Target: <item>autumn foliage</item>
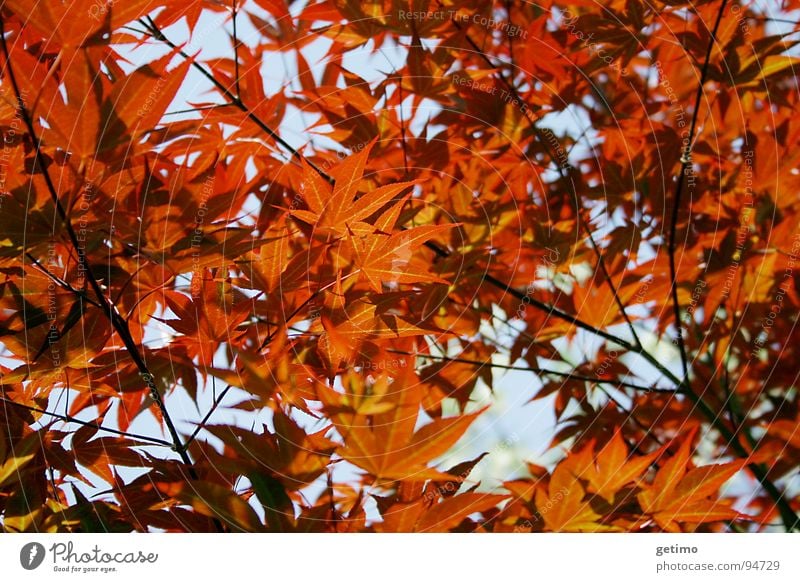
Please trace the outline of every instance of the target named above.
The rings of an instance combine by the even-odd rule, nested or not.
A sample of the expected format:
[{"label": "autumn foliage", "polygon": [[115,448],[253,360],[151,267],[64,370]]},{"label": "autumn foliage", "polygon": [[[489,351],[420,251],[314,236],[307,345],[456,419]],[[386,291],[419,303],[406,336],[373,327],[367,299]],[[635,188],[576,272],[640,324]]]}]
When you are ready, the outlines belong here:
[{"label": "autumn foliage", "polygon": [[[785,0],[774,14],[757,2],[595,0],[520,2],[381,0],[369,1],[3,0],[0,97],[0,517],[4,531],[557,532],[790,530],[798,528],[800,305],[800,122],[795,58],[798,0]],[[479,471],[504,447],[477,423],[492,407],[491,391],[511,372],[516,390],[552,410],[557,421],[546,459],[526,458],[512,475]]]}]

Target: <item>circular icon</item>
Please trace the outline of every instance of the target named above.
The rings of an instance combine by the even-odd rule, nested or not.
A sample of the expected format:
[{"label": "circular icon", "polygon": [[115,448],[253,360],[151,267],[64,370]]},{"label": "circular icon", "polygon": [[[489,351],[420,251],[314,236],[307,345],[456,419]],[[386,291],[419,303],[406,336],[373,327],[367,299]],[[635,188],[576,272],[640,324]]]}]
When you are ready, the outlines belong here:
[{"label": "circular icon", "polygon": [[30,542],[23,546],[20,552],[20,562],[23,568],[27,570],[33,570],[39,567],[42,563],[45,557],[46,552],[44,547],[42,544],[35,542]]}]

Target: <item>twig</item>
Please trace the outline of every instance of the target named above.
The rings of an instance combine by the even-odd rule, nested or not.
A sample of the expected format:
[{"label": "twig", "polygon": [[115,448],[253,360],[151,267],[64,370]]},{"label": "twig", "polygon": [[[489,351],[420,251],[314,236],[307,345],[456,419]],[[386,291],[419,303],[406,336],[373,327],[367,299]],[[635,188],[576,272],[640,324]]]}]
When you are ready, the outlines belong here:
[{"label": "twig", "polygon": [[602,384],[606,384],[634,389],[639,391],[672,394],[676,393],[674,389],[657,387],[648,387],[615,379],[605,379],[577,374],[570,372],[562,372],[539,367],[526,367],[500,364],[489,361],[472,360],[467,358],[440,356],[422,353],[388,349],[387,352],[433,360],[473,365],[479,367],[486,367],[506,370],[528,372],[562,377],[568,380],[574,380]]},{"label": "twig", "polygon": [[686,149],[681,154],[681,165],[676,186],[668,238],[668,253],[671,284],[671,295],[676,331],[676,338],[681,360],[684,381],[688,381],[689,375],[688,357],[683,336],[683,328],[681,322],[681,309],[678,296],[677,285],[677,271],[675,259],[676,249],[677,225],[679,218],[679,211],[685,176],[692,165],[691,150],[697,123],[704,87],[707,77],[711,55],[725,8],[728,0],[722,0],[711,35],[708,45],[695,98],[695,103],[686,143]]},{"label": "twig", "polygon": [[51,272],[37,259],[29,252],[26,252],[25,255],[42,273],[62,288],[74,294],[84,301],[98,308],[103,308],[100,303],[99,303],[90,297],[84,292],[75,288],[71,285]]},{"label": "twig", "polygon": [[237,9],[236,4],[237,0],[231,0],[232,17],[233,25],[233,39],[234,57],[235,79],[236,100],[240,101],[241,97],[239,73],[238,39],[237,32]]},{"label": "twig", "polygon": [[10,399],[4,396],[0,396],[0,401],[32,412],[40,413],[64,422],[77,424],[89,427],[128,438],[149,442],[155,444],[172,448],[173,444],[171,442],[153,437],[131,433],[103,426],[93,421],[86,421],[78,419],[70,415],[56,413],[36,407],[23,404]]},{"label": "twig", "polygon": [[224,398],[226,394],[232,386],[228,384],[226,387],[214,401],[211,407],[200,423],[198,424],[193,432],[183,446],[186,450],[197,437],[200,432],[205,426],[216,409]]},{"label": "twig", "polygon": [[304,158],[301,153],[287,142],[262,120],[222,83],[218,80],[204,67],[197,62],[165,36],[161,30],[151,18],[147,17],[147,21],[140,20],[141,24],[147,28],[153,38],[162,42],[174,50],[185,59],[191,61],[193,67],[222,92],[229,101],[244,113],[246,117],[254,123],[271,138],[284,148],[290,152],[293,157],[299,160],[304,159],[306,163],[320,175],[332,183],[333,179],[312,162]]},{"label": "twig", "polygon": [[0,44],[4,55],[5,69],[17,100],[19,114],[25,125],[34,147],[34,166],[39,166],[47,188],[58,215],[77,254],[80,268],[92,288],[103,311],[122,340],[129,354],[139,370],[141,375],[162,415],[173,442],[173,447],[187,466],[190,478],[198,479],[191,460],[181,446],[181,440],[155,383],[155,377],[151,374],[138,349],[126,322],[105,295],[91,268],[83,247],[79,241],[62,204],[41,152],[41,142],[37,135],[31,118],[23,102],[14,71],[12,66],[5,36],[5,20],[0,16]]},{"label": "twig", "polygon": [[[476,52],[491,68],[496,69],[497,76],[506,87],[514,100],[519,106],[522,113],[548,157],[557,168],[562,180],[569,183],[570,188],[575,198],[576,215],[581,226],[589,240],[591,248],[597,259],[599,267],[604,278],[612,293],[615,303],[632,335],[636,346],[644,350],[635,328],[627,313],[605,263],[604,257],[594,239],[588,223],[583,216],[577,188],[572,177],[572,173],[567,171],[564,164],[553,151],[544,133],[527,113],[530,110],[512,82],[502,73],[502,69],[494,65],[486,53],[468,34],[464,33],[465,39]],[[450,18],[457,30],[464,31],[461,25],[455,18]]]},{"label": "twig", "polygon": [[[296,149],[287,143],[273,130],[241,101],[236,102],[232,93],[204,67],[193,61],[191,65],[213,84],[236,106],[245,113],[246,117],[252,121],[268,135],[291,153],[293,157],[304,161],[321,177],[333,185],[334,181],[332,177],[312,162],[307,159]],[[631,343],[619,337],[597,328],[552,306],[540,302],[531,298],[531,304],[552,316],[568,322],[578,327],[623,347],[635,351],[637,350]],[[150,32],[153,38],[166,44],[175,50],[185,59],[192,60],[188,54],[181,50],[164,35],[154,22],[150,19],[150,24],[141,22]],[[485,281],[521,300],[526,295],[487,273],[484,277]],[[424,246],[432,251],[439,257],[446,258],[450,256],[449,252],[431,241],[425,241]]]},{"label": "twig", "polygon": [[234,104],[230,103],[222,103],[220,104],[212,104],[203,106],[199,106],[188,109],[178,110],[164,113],[165,116],[169,116],[176,115],[192,113],[199,111],[202,111],[218,109],[229,107]]}]

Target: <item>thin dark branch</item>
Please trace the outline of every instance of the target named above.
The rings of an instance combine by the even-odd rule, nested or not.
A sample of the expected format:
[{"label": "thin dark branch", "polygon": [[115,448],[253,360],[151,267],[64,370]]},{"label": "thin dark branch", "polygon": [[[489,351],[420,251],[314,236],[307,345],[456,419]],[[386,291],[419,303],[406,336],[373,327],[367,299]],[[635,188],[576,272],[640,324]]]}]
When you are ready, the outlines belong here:
[{"label": "thin dark branch", "polygon": [[582,209],[576,192],[575,198],[576,208],[576,213],[583,229],[598,260],[598,266],[604,279],[608,285],[618,309],[626,323],[633,337],[635,344],[640,350],[644,351],[644,348],[633,324],[620,297],[616,286],[607,267],[604,257],[591,232],[589,223],[584,217],[581,211]]},{"label": "thin dark branch", "polygon": [[74,294],[82,300],[89,304],[102,309],[102,305],[90,297],[84,292],[77,289],[51,272],[37,259],[30,253],[26,251],[25,255],[42,273],[62,288]]},{"label": "thin dark branch", "polygon": [[440,356],[422,353],[388,349],[387,352],[440,361],[466,364],[475,366],[534,373],[562,377],[568,380],[574,380],[629,388],[640,391],[674,394],[676,390],[669,388],[649,387],[614,379],[605,379],[577,374],[570,372],[562,372],[545,368],[526,366],[528,367],[499,364],[488,361],[483,361],[457,357]]},{"label": "thin dark branch", "polygon": [[297,160],[303,160],[322,177],[332,183],[332,178],[312,162],[304,158],[300,152],[286,141],[262,120],[233,93],[211,73],[166,37],[152,19],[146,17],[147,21],[140,20],[141,24],[147,28],[153,38],[165,44],[180,54],[182,58],[191,61],[192,67],[199,72],[216,87],[234,105],[244,113],[246,117],[254,123],[271,138],[288,151]]},{"label": "thin dark branch", "polygon": [[39,413],[64,422],[77,424],[89,427],[128,438],[144,441],[163,446],[173,448],[173,443],[153,437],[131,433],[103,426],[95,422],[81,420],[69,415],[61,414],[48,411],[47,410],[23,404],[10,399],[4,396],[0,396],[0,401],[28,411]]},{"label": "thin dark branch", "polygon": [[676,339],[680,355],[684,382],[689,380],[689,362],[683,335],[683,327],[681,323],[681,310],[677,287],[677,271],[675,257],[676,253],[677,233],[680,206],[686,174],[690,172],[692,167],[691,150],[693,144],[703,93],[704,86],[706,82],[713,48],[717,41],[717,34],[728,0],[722,0],[711,35],[702,67],[694,104],[694,108],[687,138],[685,150],[681,152],[681,165],[676,185],[668,237],[668,253],[671,284],[671,296],[676,334]]},{"label": "thin dark branch", "polygon": [[34,165],[39,167],[57,213],[77,254],[79,265],[104,312],[123,342],[130,356],[133,360],[150,392],[151,396],[159,409],[172,439],[174,448],[188,467],[189,476],[197,480],[197,475],[193,468],[191,460],[182,448],[180,438],[164,403],[153,376],[138,351],[138,347],[131,334],[126,321],[121,317],[114,304],[110,302],[96,278],[86,256],[84,247],[80,243],[68,217],[49,172],[41,150],[41,142],[37,134],[31,117],[24,103],[11,62],[5,35],[5,20],[0,16],[0,40],[5,62],[4,68],[17,100],[18,112],[27,130],[34,147]]},{"label": "thin dark branch", "polygon": [[203,111],[226,108],[234,104],[231,103],[222,103],[218,104],[214,104],[203,106],[199,106],[187,109],[178,110],[176,111],[167,112],[163,115],[167,116],[192,113],[199,111]]},{"label": "thin dark branch", "polygon": [[[604,278],[612,293],[615,303],[631,333],[636,346],[642,351],[644,350],[634,326],[627,313],[624,305],[621,300],[617,289],[606,266],[604,257],[594,239],[588,223],[583,216],[578,191],[573,179],[573,173],[567,170],[568,164],[555,153],[543,131],[539,128],[529,114],[529,108],[511,80],[507,79],[503,73],[501,67],[496,66],[482,48],[478,46],[468,33],[464,33],[465,39],[473,49],[491,68],[496,69],[496,74],[499,80],[504,84],[530,126],[540,144],[551,161],[557,168],[562,181],[567,182],[575,199],[576,213],[580,225],[590,242],[591,247],[597,259],[599,267]],[[461,24],[453,17],[452,22],[459,31],[463,31]]]},{"label": "thin dark branch", "polygon": [[[308,160],[296,149],[292,147],[255,114],[241,101],[236,102],[233,94],[204,67],[192,60],[192,66],[197,70],[216,87],[253,122],[292,154],[298,160],[302,159],[327,182],[333,183],[333,178],[317,166]],[[554,307],[538,301],[531,298],[531,304],[550,315],[568,322],[582,329],[628,349],[636,351],[636,347],[629,342],[623,339],[591,325]],[[149,23],[141,22],[150,32],[153,38],[166,44],[178,52],[184,59],[191,60],[190,56],[183,52],[162,33],[151,19]],[[485,281],[517,298],[522,300],[526,295],[487,273],[484,277]],[[450,253],[431,241],[425,241],[424,246],[432,251],[438,256],[444,258],[449,257]]]},{"label": "thin dark branch", "polygon": [[224,398],[227,393],[232,386],[228,384],[214,401],[211,407],[205,416],[192,433],[183,446],[186,450],[196,438],[202,429],[203,429],[210,418]]},{"label": "thin dark branch", "polygon": [[237,30],[237,5],[236,7],[237,0],[231,0],[232,19],[233,27],[233,39],[234,57],[235,79],[236,100],[240,101],[241,99],[239,65],[238,49],[239,49]]},{"label": "thin dark branch", "polygon": [[581,329],[585,330],[634,352],[640,353],[634,345],[627,341],[615,335],[601,329],[597,328],[570,314],[527,295],[490,274],[485,274],[484,279],[496,287],[500,288],[521,301],[527,297],[531,305],[536,307],[547,314],[568,322]]},{"label": "thin dark branch", "polygon": [[795,21],[788,19],[779,18],[771,17],[766,17],[751,15],[746,16],[746,18],[753,20],[764,22],[773,22],[785,24],[790,24],[794,26],[800,25],[800,21]]},{"label": "thin dark branch", "polygon": [[148,32],[140,30],[133,27],[127,26],[122,26],[121,29],[128,30],[144,36],[148,36]]}]

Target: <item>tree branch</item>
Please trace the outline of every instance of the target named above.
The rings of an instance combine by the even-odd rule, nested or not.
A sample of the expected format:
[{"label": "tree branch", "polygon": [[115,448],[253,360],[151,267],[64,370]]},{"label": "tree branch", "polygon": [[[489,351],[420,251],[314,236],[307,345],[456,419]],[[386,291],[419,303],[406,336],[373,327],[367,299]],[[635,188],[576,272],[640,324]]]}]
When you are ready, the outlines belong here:
[{"label": "tree branch", "polygon": [[[70,415],[56,413],[43,409],[23,404],[15,401],[5,396],[0,396],[0,401],[22,409],[46,415],[52,418],[69,423],[73,423],[89,427],[128,438],[144,441],[154,444],[172,448],[174,443],[154,437],[127,432],[103,426],[96,422],[80,420]],[[6,393],[4,387],[2,392]]]},{"label": "tree branch", "polygon": [[629,388],[639,391],[672,394],[676,393],[674,389],[657,387],[648,387],[615,379],[605,379],[577,374],[570,372],[563,372],[537,367],[525,367],[500,364],[489,361],[474,360],[466,358],[441,356],[416,352],[388,349],[387,352],[433,360],[473,365],[477,367],[486,367],[506,370],[527,372],[562,377],[568,380],[574,380],[602,384],[607,384],[615,386]]},{"label": "tree branch", "polygon": [[207,413],[184,444],[184,449],[188,449],[188,448],[196,438],[200,432],[205,426],[208,421],[223,399],[232,386],[228,384],[226,387],[214,401],[211,407]]},{"label": "tree branch", "polygon": [[[204,67],[192,60],[192,66],[217,87],[230,102],[244,112],[248,118],[286,149],[298,160],[302,159],[325,180],[333,185],[334,179],[320,168],[306,158],[296,149],[291,146],[254,113],[241,101],[236,101],[234,95]],[[625,340],[595,327],[554,307],[538,301],[531,298],[531,304],[548,314],[568,322],[584,330],[597,335],[628,349],[635,350],[634,346]],[[166,44],[175,50],[185,59],[191,60],[190,56],[181,50],[165,36],[151,20],[150,24],[142,22],[148,29],[153,38]],[[486,274],[483,280],[521,300],[527,296],[490,274]],[[443,258],[449,257],[450,253],[431,241],[425,241],[424,246]]]},{"label": "tree branch", "polygon": [[122,318],[116,308],[105,295],[93,272],[86,256],[85,250],[79,241],[59,197],[57,189],[50,175],[41,150],[41,144],[30,116],[23,101],[10,59],[5,34],[5,20],[0,16],[0,40],[5,62],[5,70],[17,100],[19,114],[27,130],[34,147],[34,165],[40,167],[53,204],[73,247],[77,253],[79,265],[105,314],[122,340],[129,354],[139,370],[141,375],[162,415],[172,440],[172,445],[188,468],[188,472],[193,479],[197,479],[197,475],[193,468],[191,460],[182,448],[181,440],[155,383],[155,378],[149,371],[129,330],[127,322]]},{"label": "tree branch", "polygon": [[676,340],[680,354],[684,380],[688,382],[689,372],[689,366],[681,321],[681,309],[678,296],[677,285],[677,269],[675,259],[676,249],[677,227],[679,216],[679,211],[684,183],[684,178],[691,169],[692,165],[691,154],[704,87],[707,77],[712,51],[716,41],[717,34],[722,18],[728,0],[722,0],[711,35],[702,67],[700,78],[696,94],[694,107],[685,149],[681,154],[681,166],[677,179],[668,237],[668,252],[671,287],[670,291],[671,295],[676,331]]},{"label": "tree branch", "polygon": [[[621,300],[617,289],[606,266],[604,257],[594,239],[588,223],[583,216],[578,191],[570,172],[565,168],[565,164],[552,149],[544,133],[528,114],[530,110],[512,82],[502,73],[502,69],[494,64],[485,52],[468,34],[464,32],[464,37],[476,53],[491,67],[496,70],[497,77],[506,87],[518,105],[523,115],[551,162],[555,165],[562,180],[568,184],[575,200],[576,214],[580,225],[597,259],[599,269],[611,291],[616,305],[627,325],[637,347],[644,350],[635,328]],[[452,17],[451,21],[459,31],[463,31],[461,24]]]},{"label": "tree branch", "polygon": [[231,0],[232,19],[233,29],[234,64],[235,74],[235,80],[236,100],[241,101],[239,66],[238,46],[237,23],[237,5],[236,7],[237,0]]}]

